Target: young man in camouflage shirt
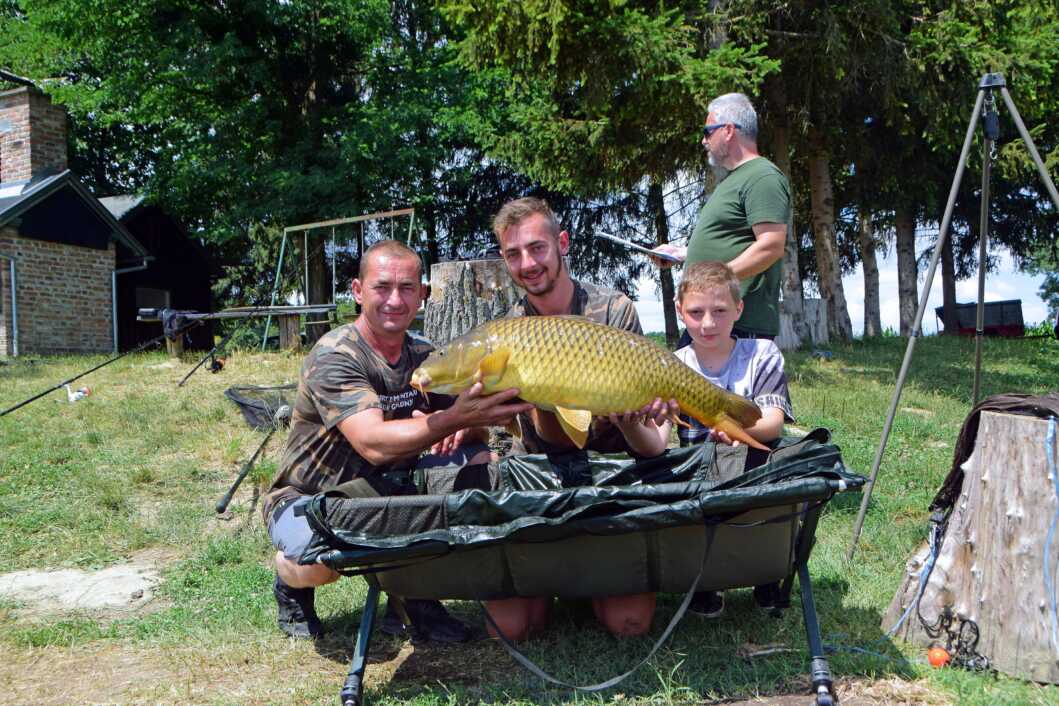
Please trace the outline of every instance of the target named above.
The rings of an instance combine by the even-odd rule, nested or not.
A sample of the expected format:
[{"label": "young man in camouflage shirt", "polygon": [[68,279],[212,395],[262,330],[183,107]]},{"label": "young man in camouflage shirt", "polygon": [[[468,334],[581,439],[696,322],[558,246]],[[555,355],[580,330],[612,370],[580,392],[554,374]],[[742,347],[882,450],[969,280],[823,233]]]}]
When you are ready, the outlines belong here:
[{"label": "young man in camouflage shirt", "polygon": [[[322,564],[301,565],[297,562],[313,536],[302,507],[313,494],[337,489],[350,497],[413,494],[412,469],[426,465],[485,463],[489,461],[485,426],[506,424],[531,405],[510,402],[518,393],[517,388],[480,398],[480,384],[455,397],[432,395],[429,404],[409,385],[411,375],[433,349],[429,343],[406,333],[423,299],[422,266],[417,253],[392,239],[372,246],[365,254],[351,290],[362,311],[354,323],[333,330],[321,338],[305,359],[292,415],[291,430],[280,469],[263,504],[263,512],[276,553],[275,596],[278,604],[280,629],[294,637],[316,637],[322,629],[314,608],[314,587],[338,580],[339,574]],[[418,631],[435,640],[459,642],[470,637],[465,626],[448,615],[438,601],[407,601],[405,606]],[[381,629],[395,633],[403,628],[392,608],[382,620]],[[419,459],[421,452],[430,449],[434,456]]]},{"label": "young man in camouflage shirt", "polygon": [[[624,294],[573,280],[563,259],[569,248],[569,234],[560,228],[557,219],[546,202],[535,198],[523,198],[505,204],[492,222],[511,279],[527,293],[509,312],[507,316],[576,315],[642,335],[642,329],[633,303]],[[644,408],[593,420],[585,448],[604,453],[627,453],[642,457],[652,457],[661,454],[667,446],[670,426],[664,416],[680,411],[675,404],[656,400]],[[649,631],[655,605],[655,594],[647,593],[628,596],[599,597],[593,600],[593,608],[598,619],[613,634],[623,636],[641,635]],[[514,598],[486,602],[486,609],[508,639],[521,640],[548,623],[551,598]],[[553,414],[535,409],[518,417],[521,439],[516,439],[513,453],[560,453],[576,448],[563,431]]]}]

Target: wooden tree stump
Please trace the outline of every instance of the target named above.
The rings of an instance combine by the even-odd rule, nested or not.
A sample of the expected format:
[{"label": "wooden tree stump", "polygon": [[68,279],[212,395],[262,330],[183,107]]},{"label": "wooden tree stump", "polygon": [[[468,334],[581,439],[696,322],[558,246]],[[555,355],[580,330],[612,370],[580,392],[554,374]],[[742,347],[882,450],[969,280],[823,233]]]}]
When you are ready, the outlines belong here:
[{"label": "wooden tree stump", "polygon": [[[983,411],[973,454],[964,465],[965,473],[962,490],[950,516],[948,528],[919,606],[925,621],[932,624],[947,606],[959,617],[976,621],[981,635],[977,651],[989,659],[993,667],[1007,674],[1040,682],[1059,683],[1059,654],[1050,641],[1050,600],[1044,588],[1043,559],[1045,539],[1056,508],[1055,490],[1048,476],[1045,442],[1048,421],[1031,417]],[[908,563],[905,578],[882,622],[884,631],[892,627],[915,597],[922,568],[929,557],[929,548],[923,546]],[[896,635],[917,644],[928,645],[931,641],[913,610]],[[1059,547],[1052,547],[1053,564]]]},{"label": "wooden tree stump", "polygon": [[184,334],[181,332],[176,339],[165,338],[166,346],[168,354],[172,357],[179,358],[182,356],[184,349]]},{"label": "wooden tree stump", "polygon": [[276,316],[279,333],[279,346],[281,350],[298,350],[301,346],[301,323],[299,314],[285,314]]},{"label": "wooden tree stump", "polygon": [[500,259],[480,260],[438,263],[431,266],[431,292],[425,308],[424,334],[435,346],[441,346],[481,324],[503,315],[522,294],[522,290],[515,286],[509,275],[504,261]]}]

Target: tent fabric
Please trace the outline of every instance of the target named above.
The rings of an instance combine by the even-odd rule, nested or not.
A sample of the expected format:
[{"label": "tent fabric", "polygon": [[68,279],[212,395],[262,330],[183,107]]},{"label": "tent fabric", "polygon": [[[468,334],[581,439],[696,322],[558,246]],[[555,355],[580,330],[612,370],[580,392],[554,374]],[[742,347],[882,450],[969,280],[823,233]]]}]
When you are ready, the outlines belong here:
[{"label": "tent fabric", "polygon": [[[667,451],[663,456],[639,461],[615,457],[590,456],[572,460],[536,455],[507,458],[499,467],[499,488],[466,490],[449,494],[356,499],[319,494],[308,504],[306,515],[316,534],[301,563],[321,562],[343,572],[373,572],[383,589],[405,597],[486,599],[515,596],[554,595],[569,597],[686,590],[701,567],[706,524],[718,525],[716,542],[699,588],[722,588],[753,585],[790,577],[804,517],[841,490],[859,488],[865,480],[846,469],[826,430],[816,430],[805,438],[781,440],[766,464],[743,474],[744,454],[710,443]],[[590,484],[563,488],[572,468]]]}]

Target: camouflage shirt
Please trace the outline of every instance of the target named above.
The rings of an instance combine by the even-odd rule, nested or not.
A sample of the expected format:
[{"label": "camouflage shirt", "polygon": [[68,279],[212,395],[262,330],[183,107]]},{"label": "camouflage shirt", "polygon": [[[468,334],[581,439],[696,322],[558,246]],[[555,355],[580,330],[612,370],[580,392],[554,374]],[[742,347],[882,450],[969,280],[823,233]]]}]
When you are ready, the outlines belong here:
[{"label": "camouflage shirt", "polygon": [[[567,314],[583,316],[593,321],[642,335],[642,328],[633,302],[621,293],[574,280],[574,294]],[[632,453],[622,433],[606,419],[595,417],[589,431],[589,436],[585,448],[602,453]],[[568,452],[570,448],[561,448],[547,442],[538,435],[528,414],[520,414],[519,418],[522,440],[515,439],[512,449],[513,454],[538,453],[555,453]],[[540,315],[525,295],[507,313],[508,317]]]},{"label": "camouflage shirt", "polygon": [[[305,359],[291,418],[290,431],[279,471],[262,505],[266,522],[279,500],[292,496],[322,492],[366,474],[377,474],[411,470],[416,458],[412,457],[393,464],[373,466],[360,456],[338,428],[340,422],[356,413],[375,408],[382,409],[385,421],[409,418],[415,408],[427,412],[428,403],[410,384],[411,375],[434,347],[424,339],[407,334],[397,364],[391,364],[366,342],[352,323],[329,332],[318,341]],[[451,405],[453,397],[430,394],[429,409],[435,411]]]}]

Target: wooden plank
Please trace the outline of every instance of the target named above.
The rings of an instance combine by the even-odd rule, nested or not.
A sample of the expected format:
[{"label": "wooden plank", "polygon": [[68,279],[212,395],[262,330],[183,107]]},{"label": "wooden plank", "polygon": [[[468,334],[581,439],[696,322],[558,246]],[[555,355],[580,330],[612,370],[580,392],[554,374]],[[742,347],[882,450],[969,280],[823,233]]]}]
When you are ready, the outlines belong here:
[{"label": "wooden plank", "polygon": [[289,226],[284,228],[285,233],[315,229],[325,227],[342,225],[376,219],[379,219],[404,215],[410,215],[414,213],[414,208],[401,209],[374,213],[353,217],[336,219],[319,222]]}]

